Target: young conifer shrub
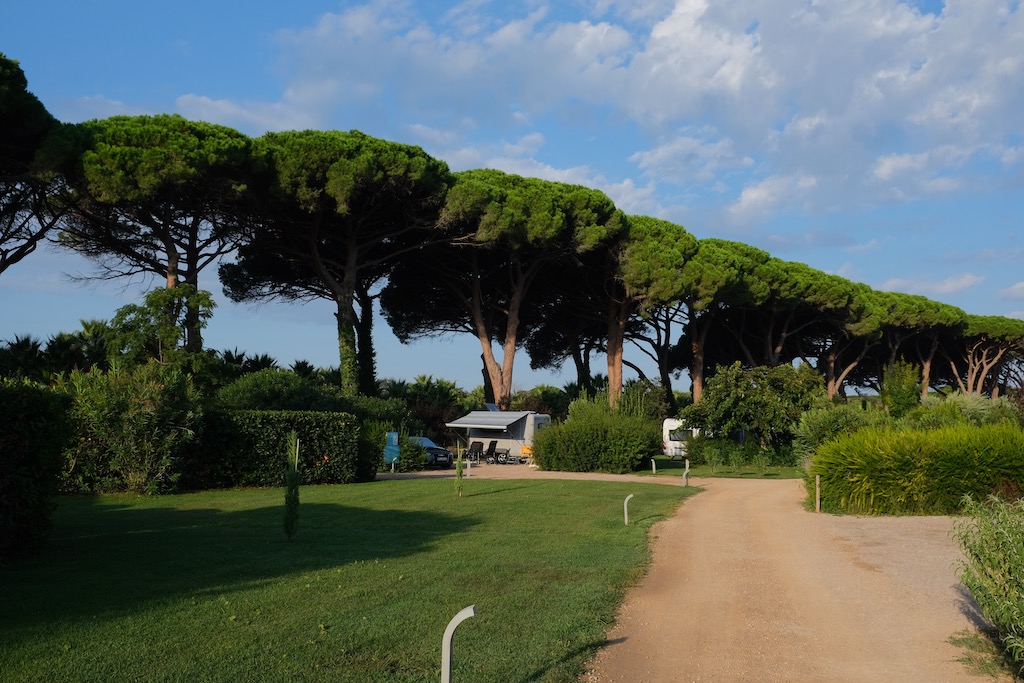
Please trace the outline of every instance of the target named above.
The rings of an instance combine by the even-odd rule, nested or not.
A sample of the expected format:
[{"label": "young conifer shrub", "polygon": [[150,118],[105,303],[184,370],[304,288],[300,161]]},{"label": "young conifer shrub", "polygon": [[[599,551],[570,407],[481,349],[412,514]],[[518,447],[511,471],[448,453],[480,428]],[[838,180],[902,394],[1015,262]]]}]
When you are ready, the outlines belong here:
[{"label": "young conifer shrub", "polygon": [[289,433],[289,444],[294,444],[294,452],[288,455],[285,476],[286,489],[285,494],[285,505],[284,528],[288,540],[291,542],[297,530],[299,511],[299,478],[298,467],[299,445],[297,435],[294,431]]}]

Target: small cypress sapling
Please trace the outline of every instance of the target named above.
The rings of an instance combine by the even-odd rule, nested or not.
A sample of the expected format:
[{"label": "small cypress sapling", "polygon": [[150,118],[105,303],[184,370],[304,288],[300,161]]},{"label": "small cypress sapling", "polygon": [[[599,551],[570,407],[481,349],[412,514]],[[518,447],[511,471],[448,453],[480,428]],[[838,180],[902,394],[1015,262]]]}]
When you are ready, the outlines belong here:
[{"label": "small cypress sapling", "polygon": [[286,535],[290,542],[293,538],[297,529],[299,506],[299,482],[298,465],[299,443],[296,433],[294,431],[289,434],[289,444],[294,443],[294,457],[288,457],[285,478],[286,487],[285,496],[285,508],[284,527]]},{"label": "small cypress sapling", "polygon": [[456,462],[455,490],[458,497],[462,498],[463,492],[463,457],[461,453],[457,455]]}]

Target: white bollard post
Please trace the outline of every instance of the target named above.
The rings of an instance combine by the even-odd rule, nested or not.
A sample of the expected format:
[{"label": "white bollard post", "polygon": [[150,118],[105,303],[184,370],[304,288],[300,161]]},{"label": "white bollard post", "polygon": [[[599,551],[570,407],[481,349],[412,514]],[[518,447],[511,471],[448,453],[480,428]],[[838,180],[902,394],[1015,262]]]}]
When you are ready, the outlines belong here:
[{"label": "white bollard post", "polygon": [[683,476],[683,485],[688,486],[689,473],[690,467],[689,458],[684,458],[685,466]]},{"label": "white bollard post", "polygon": [[629,494],[624,501],[624,521],[625,525],[629,525],[628,506],[629,502],[634,496],[634,494]]},{"label": "white bollard post", "polygon": [[651,461],[652,471],[653,475],[657,473],[657,469],[656,462],[652,457]]},{"label": "white bollard post", "polygon": [[455,629],[464,621],[469,618],[475,616],[475,605],[471,605],[458,612],[445,629],[442,645],[442,662],[441,683],[451,683],[452,655],[452,650],[451,645]]}]

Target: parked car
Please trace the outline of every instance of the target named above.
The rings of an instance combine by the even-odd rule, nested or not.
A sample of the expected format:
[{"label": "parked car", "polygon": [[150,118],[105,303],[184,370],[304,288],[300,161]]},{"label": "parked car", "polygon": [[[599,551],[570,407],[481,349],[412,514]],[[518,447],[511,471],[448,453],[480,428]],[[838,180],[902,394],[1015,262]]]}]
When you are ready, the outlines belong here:
[{"label": "parked car", "polygon": [[427,458],[426,466],[431,467],[450,468],[454,460],[454,454],[447,449],[439,446],[429,438],[421,436],[409,436],[410,441],[419,445],[425,450]]}]

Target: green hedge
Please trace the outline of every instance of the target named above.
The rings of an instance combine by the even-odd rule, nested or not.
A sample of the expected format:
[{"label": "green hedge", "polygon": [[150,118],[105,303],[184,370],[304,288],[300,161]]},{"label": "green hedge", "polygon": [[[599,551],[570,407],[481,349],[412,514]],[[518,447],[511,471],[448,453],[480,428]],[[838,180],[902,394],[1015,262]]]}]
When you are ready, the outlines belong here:
[{"label": "green hedge", "polygon": [[932,430],[881,428],[868,427],[825,443],[819,448],[810,465],[806,482],[809,494],[813,496],[815,475],[821,475],[821,506],[825,512],[864,514],[951,514],[957,511],[965,494],[981,500],[994,493],[1016,500],[1024,490],[1024,430],[1006,423],[976,427],[962,425]]},{"label": "green hedge", "polygon": [[374,479],[382,453],[359,452],[359,426],[355,417],[346,413],[299,411],[211,411],[207,416],[202,440],[183,468],[181,482],[184,488],[197,489],[248,486],[282,486],[284,481],[289,432],[296,431],[300,442],[299,472],[302,484],[332,484],[362,482]]},{"label": "green hedge", "polygon": [[553,425],[537,432],[534,438],[534,461],[541,469],[562,471],[624,473],[635,471],[661,450],[661,433],[659,424],[647,418],[609,414],[603,415],[595,413],[584,419],[572,419],[560,425]]},{"label": "green hedge", "polygon": [[68,416],[68,395],[27,383],[0,380],[0,463],[0,562],[34,554],[42,547],[54,507],[53,496],[57,491],[63,448],[71,441],[72,429]]}]

